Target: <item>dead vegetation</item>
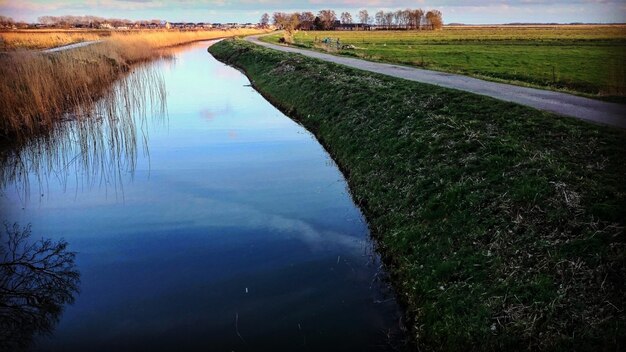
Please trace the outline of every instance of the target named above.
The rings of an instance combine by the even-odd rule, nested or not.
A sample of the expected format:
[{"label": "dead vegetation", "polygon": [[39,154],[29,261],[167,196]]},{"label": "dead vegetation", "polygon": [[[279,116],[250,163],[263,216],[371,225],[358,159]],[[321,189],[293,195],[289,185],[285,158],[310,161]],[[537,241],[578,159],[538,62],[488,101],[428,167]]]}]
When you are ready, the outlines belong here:
[{"label": "dead vegetation", "polygon": [[[75,117],[80,117],[102,97],[116,80],[130,70],[133,65],[160,58],[168,54],[161,49],[189,42],[249,34],[259,31],[242,29],[226,31],[133,31],[112,33],[102,42],[76,49],[51,53],[21,50],[0,54],[0,76],[4,78],[0,82],[0,140],[21,141],[37,133],[48,130],[65,112]],[[79,39],[95,39],[90,37],[77,37],[75,32],[64,32],[56,33],[35,32],[31,33],[17,33],[13,39],[24,36],[31,36],[30,46],[39,47],[49,47],[61,43],[67,44],[69,40]],[[2,33],[3,40],[7,33]]]}]

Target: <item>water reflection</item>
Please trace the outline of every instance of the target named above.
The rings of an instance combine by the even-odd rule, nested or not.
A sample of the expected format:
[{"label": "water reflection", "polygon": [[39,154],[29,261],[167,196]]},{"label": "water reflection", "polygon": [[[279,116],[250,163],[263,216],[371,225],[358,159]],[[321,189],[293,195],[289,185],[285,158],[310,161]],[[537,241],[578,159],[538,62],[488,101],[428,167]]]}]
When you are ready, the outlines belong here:
[{"label": "water reflection", "polygon": [[65,187],[70,176],[79,179],[82,187],[101,185],[119,190],[122,184],[122,175],[134,173],[139,149],[148,154],[148,141],[147,116],[153,121],[164,123],[166,115],[166,92],[161,71],[152,65],[144,65],[134,69],[119,79],[103,97],[90,106],[75,107],[75,112],[66,116],[50,131],[26,142],[22,145],[0,148],[0,188],[4,189],[9,185],[16,188],[24,204],[29,197],[34,185],[37,194],[43,193],[49,180],[53,179]]},{"label": "water reflection", "polygon": [[[46,185],[45,198],[31,192],[30,202],[20,205],[11,183],[0,197],[0,207],[8,217],[66,238],[77,252],[77,264],[81,269],[81,295],[65,312],[52,337],[38,339],[37,349],[47,351],[207,351],[256,350],[289,351],[349,350],[372,351],[389,350],[389,335],[398,332],[398,308],[390,295],[378,282],[379,262],[369,243],[367,225],[349,195],[342,174],[312,135],[277,110],[249,86],[250,82],[240,72],[213,59],[206,51],[207,43],[199,43],[175,52],[176,60],[157,64],[167,89],[167,126],[155,127],[149,118],[144,123],[150,125],[149,158],[137,152],[123,158],[137,162],[107,163],[113,165],[132,165],[133,178],[123,171],[123,199],[111,198],[105,187],[86,187],[85,174],[68,171],[67,187],[60,186],[52,173],[40,173],[41,182]],[[72,160],[77,153],[61,147],[53,158]],[[106,127],[101,138],[110,138]]]},{"label": "water reflection", "polygon": [[66,304],[73,303],[75,294],[79,292],[79,273],[75,265],[75,253],[68,250],[66,241],[61,240],[57,242],[47,239],[31,241],[30,225],[22,229],[17,223],[11,226],[5,224],[5,232],[0,232],[0,350],[5,351],[26,350],[35,335],[51,333]]},{"label": "water reflection", "polygon": [[[33,193],[43,195],[50,187],[49,182],[55,182],[54,187],[66,188],[70,180],[81,188],[89,188],[97,185],[112,189],[116,195],[123,194],[122,180],[125,176],[134,174],[139,151],[148,156],[148,124],[166,124],[166,92],[161,71],[152,65],[145,65],[136,68],[121,77],[108,91],[105,95],[91,105],[77,107],[50,130],[20,145],[11,145],[0,148],[0,195],[9,191],[19,198],[21,206],[26,206]],[[34,336],[40,334],[49,334],[59,320],[65,304],[74,302],[74,296],[78,291],[79,275],[74,262],[76,253],[67,251],[67,242],[49,240],[30,241],[30,225],[22,229],[16,224],[12,226],[5,225],[5,233],[0,233],[0,351],[27,349]],[[0,215],[0,221],[14,220],[6,218],[4,206]]]}]

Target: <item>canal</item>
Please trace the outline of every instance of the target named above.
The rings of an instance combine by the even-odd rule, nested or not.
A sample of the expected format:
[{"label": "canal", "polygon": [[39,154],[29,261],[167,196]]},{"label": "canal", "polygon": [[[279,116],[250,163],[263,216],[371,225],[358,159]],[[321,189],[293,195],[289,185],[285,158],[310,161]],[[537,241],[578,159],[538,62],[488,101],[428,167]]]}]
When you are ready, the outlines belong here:
[{"label": "canal", "polygon": [[[66,306],[52,334],[35,338],[34,351],[145,351],[164,350],[199,351],[377,351],[396,350],[401,339],[400,311],[387,285],[364,218],[352,200],[345,179],[327,153],[310,133],[280,112],[255,91],[244,74],[215,60],[206,50],[211,43],[202,41],[174,51],[174,58],[151,64],[167,92],[161,114],[152,110],[112,133],[112,125],[102,124],[89,129],[90,137],[77,137],[77,132],[61,134],[50,153],[21,150],[22,169],[4,182],[0,194],[1,222],[30,224],[33,238],[64,239],[75,254],[81,281],[74,303]],[[110,137],[122,133],[124,138]]]}]

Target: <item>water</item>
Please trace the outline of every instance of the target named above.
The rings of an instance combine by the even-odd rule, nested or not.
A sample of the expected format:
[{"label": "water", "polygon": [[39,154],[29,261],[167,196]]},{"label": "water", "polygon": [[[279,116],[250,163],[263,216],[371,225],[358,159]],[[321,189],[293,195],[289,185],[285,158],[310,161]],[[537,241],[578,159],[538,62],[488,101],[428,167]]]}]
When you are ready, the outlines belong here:
[{"label": "water", "polygon": [[[64,238],[77,253],[77,265],[81,273],[81,291],[73,305],[68,305],[51,337],[38,337],[34,350],[51,351],[173,350],[202,351],[386,350],[397,343],[399,311],[391,293],[380,280],[380,262],[373,251],[365,221],[349,195],[344,178],[322,147],[306,130],[278,111],[253,90],[244,74],[215,60],[206,51],[209,43],[197,43],[175,54],[176,60],[157,63],[167,90],[167,120],[148,118],[130,132],[137,134],[136,152],[115,154],[98,163],[118,166],[115,176],[106,175],[109,166],[98,172],[83,170],[71,135],[53,159],[62,161],[62,168],[32,172],[21,180],[7,183],[0,194],[1,221],[31,223],[34,237]],[[48,165],[49,161],[28,161]],[[37,158],[37,153],[22,158]]]}]

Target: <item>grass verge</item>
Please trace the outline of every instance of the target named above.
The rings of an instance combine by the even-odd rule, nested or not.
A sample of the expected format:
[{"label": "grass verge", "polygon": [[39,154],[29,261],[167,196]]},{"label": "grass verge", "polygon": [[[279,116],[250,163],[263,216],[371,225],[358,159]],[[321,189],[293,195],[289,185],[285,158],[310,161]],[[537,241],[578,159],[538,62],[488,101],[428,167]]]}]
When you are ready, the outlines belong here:
[{"label": "grass verge", "polygon": [[208,49],[216,58],[245,70],[256,88],[270,101],[315,134],[343,170],[356,201],[363,209],[400,299],[406,308],[411,337],[422,350],[493,350],[514,349],[571,350],[616,349],[625,339],[624,284],[626,277],[624,215],[626,208],[626,131],[598,126],[478,95],[383,76],[291,54],[272,51],[241,40],[227,40]]}]

